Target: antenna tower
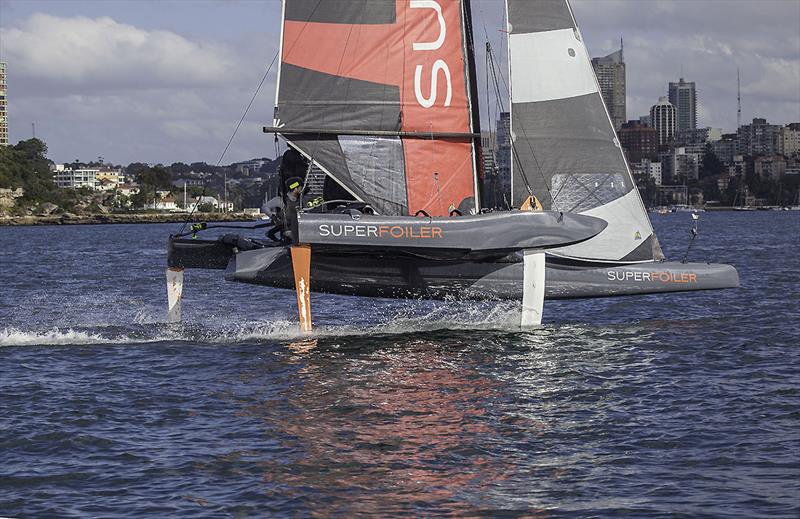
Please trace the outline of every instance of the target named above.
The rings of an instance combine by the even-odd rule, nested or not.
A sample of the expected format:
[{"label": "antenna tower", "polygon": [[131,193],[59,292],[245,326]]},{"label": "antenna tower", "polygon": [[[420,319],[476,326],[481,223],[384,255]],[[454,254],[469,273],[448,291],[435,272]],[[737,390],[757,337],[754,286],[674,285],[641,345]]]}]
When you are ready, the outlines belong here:
[{"label": "antenna tower", "polygon": [[737,67],[737,128],[737,132],[741,125],[741,101],[740,82],[740,78],[739,67]]}]

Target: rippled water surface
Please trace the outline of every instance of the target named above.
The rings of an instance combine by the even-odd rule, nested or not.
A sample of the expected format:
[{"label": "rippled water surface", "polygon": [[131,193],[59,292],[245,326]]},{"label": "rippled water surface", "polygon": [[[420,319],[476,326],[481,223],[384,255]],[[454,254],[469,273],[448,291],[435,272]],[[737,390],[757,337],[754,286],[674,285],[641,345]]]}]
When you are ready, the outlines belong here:
[{"label": "rippled water surface", "polygon": [[[544,327],[528,333],[514,329],[520,313],[517,304],[399,301],[315,295],[313,300],[317,329],[311,341],[297,334],[293,292],[223,282],[220,270],[187,272],[183,325],[165,325],[164,248],[171,225],[0,228],[0,516],[24,517],[151,516],[346,516],[367,515],[644,516],[793,517],[800,515],[800,213],[705,213],[690,260],[734,263],[743,281],[741,290],[546,303]],[[686,249],[691,218],[686,213],[652,217],[667,255],[678,260]]]}]

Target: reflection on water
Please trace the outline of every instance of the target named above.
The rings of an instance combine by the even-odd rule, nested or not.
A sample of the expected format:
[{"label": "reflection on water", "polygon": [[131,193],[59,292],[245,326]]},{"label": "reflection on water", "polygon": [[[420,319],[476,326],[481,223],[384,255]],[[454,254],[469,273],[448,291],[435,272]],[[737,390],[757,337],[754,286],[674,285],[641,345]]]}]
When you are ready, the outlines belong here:
[{"label": "reflection on water", "polygon": [[[224,282],[218,272],[189,272],[184,297],[184,324],[164,325],[163,248],[170,226],[0,229],[0,248],[8,260],[0,269],[0,442],[0,513],[13,517],[88,516],[383,516],[398,515],[651,517],[655,516],[798,517],[800,488],[798,361],[799,328],[791,325],[800,309],[797,257],[774,254],[796,248],[797,215],[722,215],[704,214],[704,231],[692,252],[697,258],[735,263],[743,278],[742,290],[548,303],[543,329],[519,333],[519,304],[398,301],[320,295],[315,301],[316,332],[309,338],[297,332],[294,292]],[[656,221],[664,249],[683,254],[687,228],[676,214]]]},{"label": "reflection on water", "polygon": [[[273,399],[249,405],[246,411],[264,420],[269,437],[278,438],[288,457],[263,463],[265,487],[285,498],[293,496],[305,498],[310,509],[320,514],[380,514],[414,510],[416,500],[426,503],[425,510],[467,511],[475,507],[470,501],[506,477],[509,460],[491,455],[490,440],[498,434],[491,420],[486,420],[486,410],[503,390],[502,384],[469,366],[459,366],[460,352],[419,338],[400,349],[390,347],[375,347],[364,353],[339,354],[340,347],[314,352],[303,351],[303,357],[289,356],[286,360],[297,365],[297,370],[287,378],[285,389]],[[256,367],[248,376],[270,376]],[[308,495],[307,488],[326,489],[318,495]],[[358,488],[360,499],[351,499],[347,494]]]},{"label": "reflection on water", "polygon": [[[562,330],[546,329],[522,334],[475,334],[475,346],[469,348],[451,338],[383,337],[365,346],[359,341],[326,338],[296,341],[245,371],[242,376],[250,385],[262,381],[264,390],[248,395],[228,395],[241,414],[263,421],[264,435],[282,455],[259,461],[264,493],[272,499],[297,500],[317,515],[387,514],[403,512],[434,512],[475,513],[481,510],[519,510],[531,514],[553,506],[543,497],[559,486],[559,481],[586,460],[586,456],[553,448],[547,436],[565,433],[577,425],[560,417],[581,411],[579,379],[605,370],[608,357],[616,356],[621,343],[632,352],[647,336],[633,332],[594,336],[590,350],[566,339],[586,332],[577,329],[565,335]],[[593,419],[602,420],[606,411],[600,405]],[[610,392],[617,383],[615,377],[605,383]],[[286,369],[276,373],[276,360]]]}]

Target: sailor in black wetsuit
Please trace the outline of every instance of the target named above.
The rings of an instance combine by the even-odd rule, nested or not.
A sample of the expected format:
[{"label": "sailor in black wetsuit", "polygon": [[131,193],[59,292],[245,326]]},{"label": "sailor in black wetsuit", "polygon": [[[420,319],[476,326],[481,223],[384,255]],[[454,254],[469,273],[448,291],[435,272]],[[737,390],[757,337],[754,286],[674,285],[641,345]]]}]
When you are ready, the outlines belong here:
[{"label": "sailor in black wetsuit", "polygon": [[[283,206],[277,214],[272,217],[274,226],[267,232],[267,236],[274,241],[280,241],[285,244],[291,243],[296,241],[297,229],[297,216],[302,204],[302,193],[303,187],[301,177],[292,177],[287,179],[284,188]],[[276,237],[279,232],[281,234],[281,238]]]},{"label": "sailor in black wetsuit", "polygon": [[283,233],[285,237],[288,233],[288,237],[292,243],[297,243],[298,217],[298,213],[301,207],[302,201],[302,195],[303,187],[301,177],[290,177],[286,183],[286,194],[284,198],[284,229]]},{"label": "sailor in black wetsuit", "polygon": [[308,162],[295,148],[289,147],[283,154],[279,168],[282,187],[286,187],[288,179],[295,177],[305,178],[308,170]]},{"label": "sailor in black wetsuit", "polygon": [[[296,218],[301,196],[297,196],[292,202],[293,208],[289,208],[290,194],[292,188],[287,187],[296,180],[302,189],[302,179],[306,176],[308,169],[308,161],[294,148],[289,146],[282,156],[278,171],[280,177],[281,195],[284,206],[273,219],[274,227],[266,234],[270,239],[286,243],[291,240],[292,225],[296,228]],[[276,236],[281,233],[281,240]],[[291,219],[286,218],[291,215]]]}]

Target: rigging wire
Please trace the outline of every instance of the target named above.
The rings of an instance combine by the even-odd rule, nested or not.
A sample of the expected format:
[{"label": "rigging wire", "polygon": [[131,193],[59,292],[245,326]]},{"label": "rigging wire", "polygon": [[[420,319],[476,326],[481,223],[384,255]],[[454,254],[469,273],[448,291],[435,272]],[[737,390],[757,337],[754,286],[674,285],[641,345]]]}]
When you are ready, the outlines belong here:
[{"label": "rigging wire", "polygon": [[[496,105],[499,105],[501,112],[505,112],[500,89],[500,82],[502,82],[506,92],[510,92],[510,88],[501,71],[498,75],[496,62],[494,58],[494,52],[489,41],[488,31],[484,22],[483,27],[486,40],[487,62],[487,84],[490,70],[493,81],[496,101]],[[525,131],[525,128],[521,126],[521,130],[535,163],[539,174],[542,178],[543,184],[549,195],[552,201],[554,208],[558,210],[557,203],[530,142]],[[530,182],[520,159],[518,151],[515,146],[513,140],[509,139],[514,162],[518,165],[523,182],[529,195],[534,196]],[[487,97],[488,95],[488,85],[487,87]]]},{"label": "rigging wire", "polygon": [[[279,52],[278,50],[267,68],[244,111],[231,136],[220,156],[216,164],[218,168],[223,159],[249,111],[257,96],[267,77],[278,57]],[[196,200],[194,206],[181,226],[179,233],[183,233],[186,226],[197,209],[200,202],[205,195],[208,186],[213,176],[211,173],[204,183],[202,191]]]},{"label": "rigging wire", "polygon": [[[258,94],[281,51],[280,46],[261,79],[253,95],[222,153],[216,165],[218,167],[221,163],[225,155]],[[203,186],[202,192],[198,197],[192,210],[187,216],[186,220],[183,223],[180,232],[182,233],[199,205],[199,202],[205,194],[213,174],[207,179]],[[288,55],[300,39],[310,20],[314,15],[321,4],[323,0],[318,1],[299,33],[297,38],[285,53]],[[278,148],[277,135],[276,135],[276,152]]]}]

